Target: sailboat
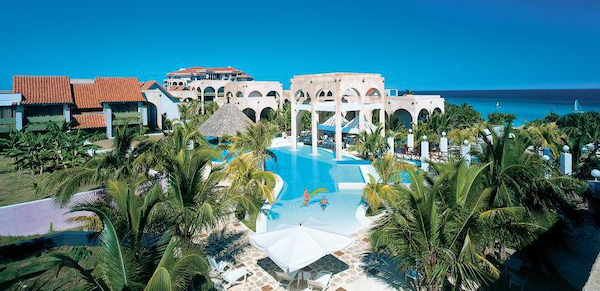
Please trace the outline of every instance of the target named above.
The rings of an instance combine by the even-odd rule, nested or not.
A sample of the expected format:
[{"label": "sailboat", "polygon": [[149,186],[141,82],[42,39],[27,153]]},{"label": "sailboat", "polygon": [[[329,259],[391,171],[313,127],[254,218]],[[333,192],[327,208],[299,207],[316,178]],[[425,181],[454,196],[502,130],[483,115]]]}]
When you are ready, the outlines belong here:
[{"label": "sailboat", "polygon": [[574,103],[574,111],[575,113],[579,113],[583,112],[583,110],[579,103],[580,102],[576,99]]},{"label": "sailboat", "polygon": [[500,102],[496,102],[495,106],[498,110],[500,107],[501,109]]}]

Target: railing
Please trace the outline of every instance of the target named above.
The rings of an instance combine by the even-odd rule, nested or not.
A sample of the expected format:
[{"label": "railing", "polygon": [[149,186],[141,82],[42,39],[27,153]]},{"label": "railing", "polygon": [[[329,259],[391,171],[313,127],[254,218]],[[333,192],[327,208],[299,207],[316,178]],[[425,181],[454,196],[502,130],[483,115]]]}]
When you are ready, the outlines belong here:
[{"label": "railing", "polygon": [[115,125],[125,125],[128,120],[130,124],[134,124],[142,122],[141,121],[141,117],[142,117],[140,112],[134,111],[136,112],[114,112],[113,114],[114,116],[112,124]]},{"label": "railing", "polygon": [[0,133],[7,133],[11,131],[16,128],[16,122],[15,118],[1,118],[0,121]]},{"label": "railing", "polygon": [[47,127],[48,123],[54,123],[58,125],[59,125],[66,121],[63,115],[49,115],[47,116],[42,116],[28,117],[26,118],[27,122],[27,129],[31,131],[40,131],[47,130]]}]

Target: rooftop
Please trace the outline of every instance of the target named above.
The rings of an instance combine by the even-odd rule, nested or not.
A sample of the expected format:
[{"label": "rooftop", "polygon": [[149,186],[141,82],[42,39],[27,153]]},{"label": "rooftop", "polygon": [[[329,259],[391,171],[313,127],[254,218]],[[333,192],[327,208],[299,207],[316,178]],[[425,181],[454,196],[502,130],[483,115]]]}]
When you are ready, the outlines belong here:
[{"label": "rooftop", "polygon": [[32,105],[55,104],[74,104],[78,108],[84,109],[95,108],[102,108],[101,102],[129,102],[144,101],[137,78],[107,77],[100,77],[93,79],[71,79],[67,76],[15,76],[13,79],[13,92],[22,94],[22,103]]},{"label": "rooftop", "polygon": [[168,73],[167,76],[180,75],[178,76],[184,75],[182,76],[189,75],[199,75],[208,73],[212,72],[219,73],[232,73],[245,74],[245,72],[241,70],[231,67],[191,67],[189,68],[181,68],[180,70]]}]

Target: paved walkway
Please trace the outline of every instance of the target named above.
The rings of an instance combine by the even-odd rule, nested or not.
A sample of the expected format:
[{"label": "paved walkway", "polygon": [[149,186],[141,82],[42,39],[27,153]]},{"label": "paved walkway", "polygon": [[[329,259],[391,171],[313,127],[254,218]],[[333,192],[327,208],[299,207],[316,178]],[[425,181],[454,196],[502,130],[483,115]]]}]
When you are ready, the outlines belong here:
[{"label": "paved walkway", "polygon": [[[219,232],[209,236],[204,239],[210,244],[209,251],[218,258],[231,261],[237,267],[247,267],[252,274],[245,283],[233,287],[228,290],[262,290],[266,291],[275,290],[285,290],[278,283],[275,276],[275,271],[281,270],[264,253],[249,244],[249,237],[253,232],[242,223],[236,222]],[[383,272],[372,272],[378,276],[367,272],[366,268],[368,255],[370,250],[368,235],[368,228],[352,235],[355,240],[354,245],[342,251],[324,257],[306,268],[314,275],[318,271],[327,271],[334,273],[328,290],[399,290],[390,286],[382,279]],[[394,269],[392,273],[394,277],[401,277]],[[292,287],[296,290],[301,289],[294,283]],[[404,283],[397,280],[399,285]]]}]

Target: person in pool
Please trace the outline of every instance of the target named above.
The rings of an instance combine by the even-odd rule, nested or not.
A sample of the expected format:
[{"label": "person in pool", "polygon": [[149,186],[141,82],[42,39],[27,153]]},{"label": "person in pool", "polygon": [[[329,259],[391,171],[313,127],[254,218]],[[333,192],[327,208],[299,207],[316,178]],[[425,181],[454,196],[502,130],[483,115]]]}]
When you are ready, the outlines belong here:
[{"label": "person in pool", "polygon": [[320,205],[322,210],[325,211],[325,210],[329,204],[329,203],[326,197],[324,196],[323,195],[320,201]]},{"label": "person in pool", "polygon": [[302,198],[303,196],[304,202],[304,206],[308,206],[309,205],[310,195],[308,192],[308,188],[305,188],[304,192]]}]

